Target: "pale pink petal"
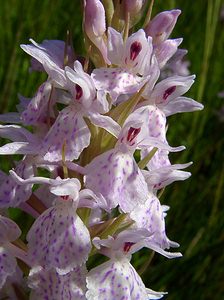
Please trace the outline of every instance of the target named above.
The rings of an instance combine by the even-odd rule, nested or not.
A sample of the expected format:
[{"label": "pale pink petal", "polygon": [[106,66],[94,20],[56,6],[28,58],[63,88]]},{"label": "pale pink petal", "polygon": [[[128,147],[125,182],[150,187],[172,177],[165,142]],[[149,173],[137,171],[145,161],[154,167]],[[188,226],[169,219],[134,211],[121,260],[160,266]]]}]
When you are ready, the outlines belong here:
[{"label": "pale pink petal", "polygon": [[[26,184],[22,186],[15,181],[14,177],[10,174],[4,181],[1,185],[0,190],[0,207],[16,207],[20,204],[28,200],[32,193],[32,184]],[[25,179],[33,176],[33,167],[29,164],[23,161],[19,163],[15,169],[15,172],[21,177]]]},{"label": "pale pink petal", "polygon": [[142,124],[141,129],[137,137],[137,143],[140,143],[141,141],[150,137],[152,137],[156,138],[161,141],[165,142],[166,140],[166,118],[163,112],[155,106],[151,105],[146,105],[148,106],[143,106],[137,109],[131,114],[129,116],[126,120],[125,124],[131,121],[137,120],[141,120]]},{"label": "pale pink petal", "polygon": [[[146,289],[142,280],[133,267],[130,263],[128,259],[124,258],[119,260],[112,259],[107,262],[102,264],[95,268],[90,271],[87,276],[87,290],[86,296],[88,300],[125,300],[137,300],[156,299],[150,297],[152,292]],[[162,297],[162,292],[159,296]]]},{"label": "pale pink petal", "polygon": [[171,100],[167,105],[163,107],[163,111],[167,117],[168,116],[169,116],[176,113],[189,112],[200,110],[201,110],[204,108],[203,104],[200,103],[190,98],[184,97],[178,97],[176,98]]},{"label": "pale pink petal", "polygon": [[118,137],[121,130],[121,129],[120,125],[111,118],[112,117],[102,115],[98,113],[89,112],[89,118],[93,124],[99,127],[103,128],[107,131],[111,133],[113,136]]},{"label": "pale pink petal", "polygon": [[181,171],[177,169],[183,169],[191,165],[193,163],[187,163],[189,164],[172,165],[160,168],[153,171],[148,171],[150,172],[145,171],[144,174],[146,180],[149,186],[154,189],[160,189],[170,184],[175,181],[183,180],[187,179],[191,176],[190,172]]},{"label": "pale pink petal", "polygon": [[37,154],[39,150],[40,152],[40,147],[37,145],[31,145],[30,143],[26,142],[14,142],[6,144],[4,146],[0,147],[0,155],[5,155],[22,154]]},{"label": "pale pink petal", "polygon": [[133,74],[139,74],[145,76],[149,74],[150,73],[151,63],[151,58],[153,49],[152,45],[152,41],[151,37],[147,38],[143,29],[141,29],[131,35],[127,40],[125,44],[124,55],[122,59],[122,67],[126,68],[132,71]]},{"label": "pale pink petal", "polygon": [[159,64],[159,67],[162,69],[170,58],[174,55],[177,50],[178,46],[182,43],[183,39],[181,38],[177,39],[169,39],[154,47],[154,53],[156,57]]},{"label": "pale pink petal", "polygon": [[31,300],[40,300],[45,299],[60,300],[64,299],[69,300],[86,300],[85,294],[86,288],[86,273],[87,273],[86,269],[83,265],[82,267],[77,267],[72,271],[65,275],[59,275],[54,269],[46,270],[40,267],[31,269],[28,280],[29,286],[32,290],[31,295]]},{"label": "pale pink petal", "polygon": [[100,51],[106,63],[110,64],[110,62],[107,57],[107,46],[104,40],[104,35],[106,31],[105,12],[104,7],[100,0],[86,0],[85,2],[84,13],[84,24],[85,32],[89,38],[95,45]]},{"label": "pale pink petal", "polygon": [[73,97],[73,102],[82,105],[83,107],[87,109],[91,106],[93,101],[95,98],[96,94],[96,90],[92,79],[91,76],[84,72],[81,64],[79,61],[75,61],[74,66],[74,70],[69,67],[66,67],[65,70],[66,77],[68,81],[68,87]]},{"label": "pale pink petal", "polygon": [[165,11],[158,14],[151,20],[145,29],[147,35],[149,35],[154,38],[153,39],[153,44],[158,44],[162,42],[168,38],[172,31],[176,23],[177,19],[181,12],[180,10],[176,9],[175,10]]},{"label": "pale pink petal", "polygon": [[143,176],[132,156],[128,153],[123,152],[118,149],[116,150],[111,150],[96,157],[90,164],[86,166],[86,178],[85,183],[86,187],[91,189],[95,192],[101,193],[109,202],[109,209],[116,207],[119,203],[120,208],[125,212],[131,211],[138,203],[142,203],[146,200],[148,191],[146,183]]},{"label": "pale pink petal", "polygon": [[15,241],[21,235],[21,231],[15,222],[8,218],[3,216],[0,216],[0,245],[7,241],[10,242]]},{"label": "pale pink petal", "polygon": [[[148,161],[147,167],[149,171],[153,171],[158,169],[161,168],[166,167],[171,165],[168,155],[169,153],[169,151],[160,149],[158,149],[149,162]],[[148,149],[142,149],[141,152],[141,159],[142,159],[153,149],[152,147]]]},{"label": "pale pink petal", "polygon": [[63,146],[65,149],[65,160],[71,161],[78,158],[83,149],[89,145],[90,141],[90,132],[82,116],[73,106],[69,106],[61,111],[58,117],[43,141],[43,150],[47,153],[43,156],[45,160],[54,161],[58,161],[62,160],[62,154]]},{"label": "pale pink petal", "polygon": [[[143,245],[160,253],[168,257],[169,256],[175,257],[182,255],[179,253],[171,253],[170,255],[168,251],[167,255],[164,249],[168,249],[174,245],[174,243],[167,238],[165,230],[165,223],[163,207],[161,205],[157,197],[151,193],[149,193],[148,200],[142,205],[140,205],[130,213],[130,218],[135,221],[134,227],[147,229],[149,234],[148,238],[144,240]],[[175,243],[175,246],[179,245]]]},{"label": "pale pink petal", "polygon": [[35,137],[34,136],[31,132],[24,128],[18,125],[0,125],[0,137],[9,139],[15,142],[22,142],[31,141],[35,141]]},{"label": "pale pink petal", "polygon": [[126,70],[122,68],[102,68],[93,70],[91,75],[93,79],[95,85],[98,90],[103,90],[109,92],[114,102],[120,94],[130,94],[134,93],[139,90],[144,83],[145,83],[144,79],[136,75],[135,75],[130,71],[128,69]]},{"label": "pale pink petal", "polygon": [[108,40],[107,44],[108,50],[108,57],[112,64],[117,65],[121,65],[121,59],[123,56],[123,49],[124,45],[123,40],[121,33],[116,31],[114,28],[110,27],[108,27]]},{"label": "pale pink petal", "polygon": [[21,45],[21,48],[27,53],[33,57],[40,62],[43,66],[45,70],[51,78],[60,87],[65,87],[66,85],[66,80],[63,68],[62,69],[63,60],[61,63],[61,59],[58,59],[57,55],[54,54],[56,53],[51,53],[51,49],[49,52],[48,50],[44,45],[38,44],[34,41],[31,38],[31,43],[32,41],[33,45]]},{"label": "pale pink petal", "polygon": [[75,212],[75,208],[69,200],[65,200],[58,203],[44,212],[34,223],[29,232],[27,237],[29,250],[28,251],[29,256],[34,265],[40,265],[47,269],[56,268],[57,272],[62,275],[67,273],[86,262],[91,248],[90,236],[87,228]]},{"label": "pale pink petal", "polygon": [[24,123],[24,124],[29,125],[31,124],[36,125],[39,123],[45,123],[47,122],[47,118],[50,117],[51,113],[51,107],[54,103],[54,101],[53,100],[51,104],[49,103],[51,91],[52,91],[52,87],[50,83],[48,82],[44,82],[39,88],[36,94],[30,101],[26,108],[21,115],[21,118]]},{"label": "pale pink petal", "polygon": [[193,83],[194,83],[195,75],[191,75],[193,76],[185,76],[187,77],[180,76],[176,76],[170,77],[159,82],[155,87],[152,93],[146,97],[148,99],[154,103],[160,108],[162,109],[168,103],[172,100],[182,95],[188,91]]}]

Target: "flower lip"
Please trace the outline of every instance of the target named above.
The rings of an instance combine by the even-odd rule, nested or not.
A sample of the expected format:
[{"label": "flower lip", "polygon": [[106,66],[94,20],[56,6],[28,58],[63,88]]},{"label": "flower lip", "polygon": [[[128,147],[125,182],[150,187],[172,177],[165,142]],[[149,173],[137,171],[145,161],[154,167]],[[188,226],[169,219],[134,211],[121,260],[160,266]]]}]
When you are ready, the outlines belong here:
[{"label": "flower lip", "polygon": [[135,42],[131,44],[130,51],[130,58],[133,62],[135,60],[141,51],[142,50],[142,46],[140,42],[136,41]]},{"label": "flower lip", "polygon": [[163,99],[165,100],[176,90],[176,86],[172,86],[170,87],[166,90],[165,91],[163,95]]}]

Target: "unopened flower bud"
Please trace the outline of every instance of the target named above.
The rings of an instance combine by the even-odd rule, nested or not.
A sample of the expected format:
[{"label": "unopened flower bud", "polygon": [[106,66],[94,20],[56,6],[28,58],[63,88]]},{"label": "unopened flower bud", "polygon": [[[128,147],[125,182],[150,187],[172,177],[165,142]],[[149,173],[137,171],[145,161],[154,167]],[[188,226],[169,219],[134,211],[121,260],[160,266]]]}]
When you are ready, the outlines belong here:
[{"label": "unopened flower bud", "polygon": [[125,0],[125,9],[128,10],[129,13],[133,15],[139,13],[145,1],[146,0]]},{"label": "unopened flower bud", "polygon": [[146,35],[151,36],[153,39],[153,44],[158,44],[164,41],[168,38],[172,31],[176,23],[177,19],[181,12],[180,10],[176,9],[177,10],[165,11],[161,13],[160,13],[153,18],[146,27],[145,29]]},{"label": "unopened flower bud", "polygon": [[84,26],[85,32],[90,40],[100,51],[104,59],[107,63],[109,63],[107,57],[107,49],[106,44],[104,40],[104,35],[106,30],[105,13],[104,7],[100,0],[87,0],[85,1],[85,5],[84,12],[85,10],[84,22]]}]

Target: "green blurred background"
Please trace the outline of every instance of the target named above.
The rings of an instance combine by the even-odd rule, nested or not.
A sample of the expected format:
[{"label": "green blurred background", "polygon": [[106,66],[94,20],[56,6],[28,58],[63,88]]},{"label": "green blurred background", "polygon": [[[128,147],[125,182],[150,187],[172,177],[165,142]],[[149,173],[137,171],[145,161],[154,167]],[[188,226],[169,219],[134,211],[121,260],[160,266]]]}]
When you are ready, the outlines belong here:
[{"label": "green blurred background", "polygon": [[[166,298],[170,300],[195,299],[207,300],[224,299],[224,160],[224,108],[224,99],[219,98],[217,94],[224,89],[224,13],[221,14],[222,0],[199,0],[195,1],[177,0],[155,0],[153,15],[160,11],[176,8],[180,8],[182,12],[172,36],[177,37],[183,37],[184,41],[181,47],[190,50],[187,57],[191,64],[190,69],[191,73],[197,75],[196,82],[188,95],[204,104],[206,108],[201,112],[180,114],[169,118],[168,138],[171,145],[184,145],[188,148],[183,153],[174,155],[172,161],[176,163],[194,161],[194,165],[190,169],[192,177],[184,182],[177,182],[166,188],[161,198],[161,202],[171,207],[166,219],[168,237],[181,244],[180,250],[184,255],[182,259],[169,260],[156,254],[153,258],[149,266],[143,273],[143,278],[148,287],[158,290],[164,290],[170,292]],[[27,97],[34,95],[37,87],[44,80],[45,76],[38,73],[28,74],[30,59],[18,46],[22,43],[28,43],[28,39],[32,37],[35,41],[40,42],[44,39],[65,39],[67,28],[72,31],[75,51],[79,54],[84,54],[83,39],[81,33],[82,15],[80,1],[62,0],[53,1],[41,0],[0,0],[0,112],[15,111],[15,106],[18,102],[18,92]],[[133,263],[138,270],[142,271],[142,264],[147,265],[150,254],[149,250],[144,250],[134,256]],[[2,169],[6,168],[3,157],[0,162]]]}]

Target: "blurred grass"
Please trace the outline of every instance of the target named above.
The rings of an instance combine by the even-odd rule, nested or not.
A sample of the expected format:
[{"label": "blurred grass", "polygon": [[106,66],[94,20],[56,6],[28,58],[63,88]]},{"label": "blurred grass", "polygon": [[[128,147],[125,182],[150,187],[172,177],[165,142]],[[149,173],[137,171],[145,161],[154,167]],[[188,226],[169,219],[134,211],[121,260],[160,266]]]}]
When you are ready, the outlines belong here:
[{"label": "blurred grass", "polygon": [[[167,233],[169,238],[181,243],[180,251],[184,254],[183,258],[171,261],[156,254],[153,258],[149,267],[144,273],[144,280],[147,285],[154,289],[170,291],[167,300],[188,299],[207,300],[224,299],[224,175],[224,123],[219,120],[217,113],[224,104],[224,100],[217,97],[218,92],[224,89],[224,70],[223,66],[224,50],[224,20],[220,19],[220,3],[224,5],[220,0],[198,0],[193,2],[184,0],[172,0],[168,1],[156,0],[152,15],[159,11],[179,7],[182,11],[172,37],[184,37],[183,47],[189,50],[188,58],[191,63],[190,69],[192,74],[197,74],[196,82],[189,93],[190,97],[200,100],[205,106],[204,111],[177,115],[170,117],[168,136],[171,145],[184,144],[187,148],[183,153],[173,155],[173,162],[184,162],[193,160],[194,164],[190,169],[192,177],[184,182],[177,182],[167,188],[162,196],[161,201],[171,207],[167,217]],[[82,17],[80,2],[63,0],[54,1],[18,0],[0,1],[0,111],[15,111],[15,106],[18,102],[17,94],[20,93],[28,97],[32,96],[44,77],[38,73],[28,74],[29,58],[18,46],[22,43],[27,43],[31,36],[35,41],[40,42],[44,39],[65,39],[66,29],[71,29],[73,34],[74,47],[78,54],[83,53],[83,40],[80,34]],[[141,267],[150,251],[144,250],[135,255],[135,267]]]}]

